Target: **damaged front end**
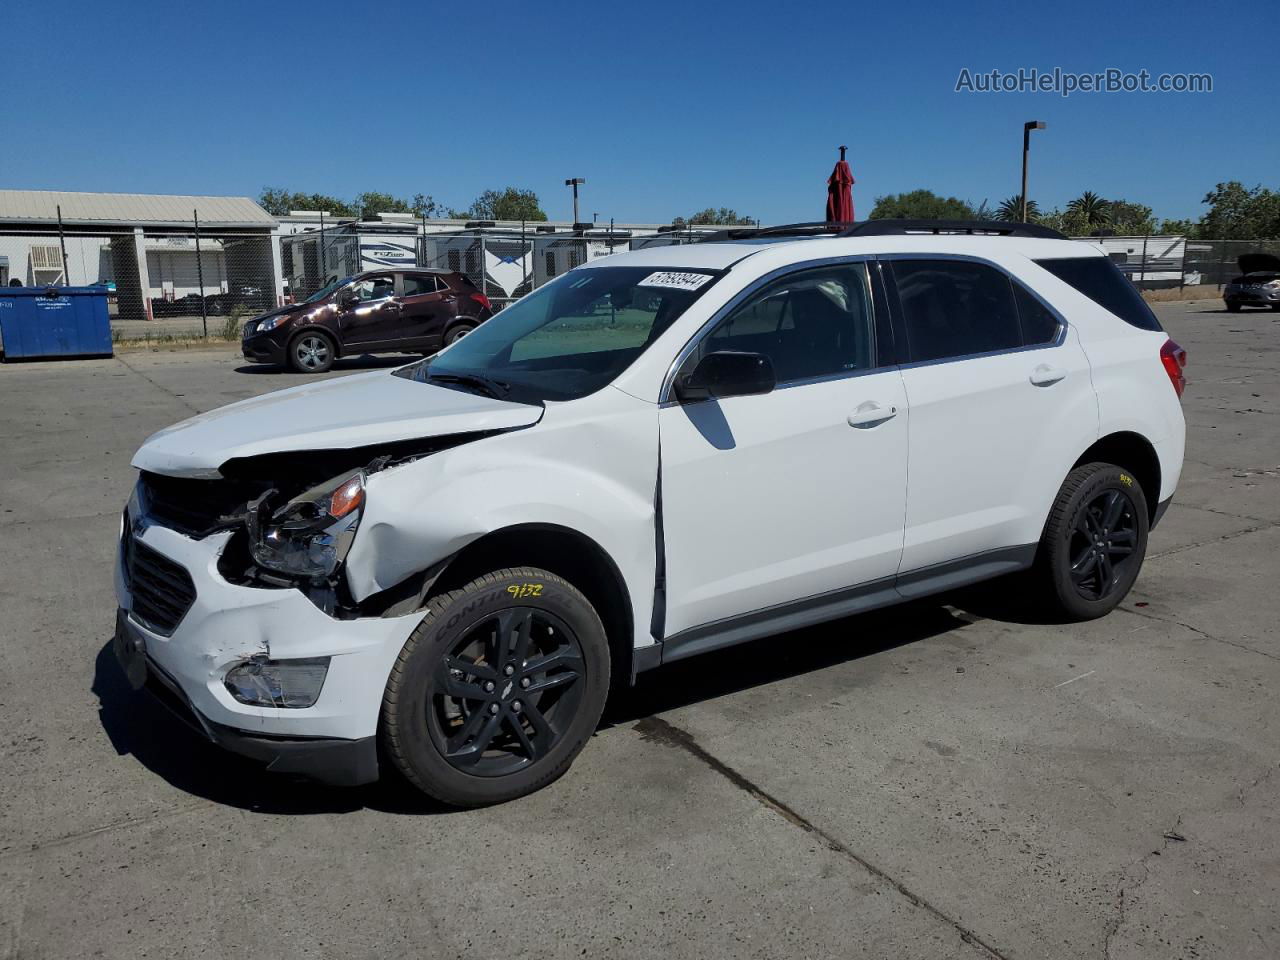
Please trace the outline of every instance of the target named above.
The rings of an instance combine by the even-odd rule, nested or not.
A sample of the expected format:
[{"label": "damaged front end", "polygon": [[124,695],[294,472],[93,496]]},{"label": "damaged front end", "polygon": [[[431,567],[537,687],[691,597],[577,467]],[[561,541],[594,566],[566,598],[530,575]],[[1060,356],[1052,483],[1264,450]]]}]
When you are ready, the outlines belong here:
[{"label": "damaged front end", "polygon": [[230,584],[267,589],[297,589],[326,614],[340,620],[383,614],[396,598],[369,597],[362,605],[352,598],[343,573],[343,564],[360,527],[369,477],[458,445],[491,435],[492,431],[344,449],[277,453],[229,460],[218,469],[222,479],[172,477],[143,470],[129,508],[130,516],[173,529],[196,540],[222,531],[231,533],[217,560],[218,573]]}]

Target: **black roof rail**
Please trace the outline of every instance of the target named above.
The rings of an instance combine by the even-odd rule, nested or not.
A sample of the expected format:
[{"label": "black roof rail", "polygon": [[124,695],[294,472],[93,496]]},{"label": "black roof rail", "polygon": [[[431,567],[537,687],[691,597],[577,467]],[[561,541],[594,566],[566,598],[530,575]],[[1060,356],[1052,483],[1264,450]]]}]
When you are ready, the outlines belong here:
[{"label": "black roof rail", "polygon": [[768,227],[753,227],[731,228],[709,234],[698,242],[721,242],[766,237],[776,237],[780,238],[830,235],[837,236],[857,225],[853,223],[839,222],[815,221],[776,225]]},{"label": "black roof rail", "polygon": [[840,237],[905,235],[916,234],[959,234],[1054,239],[1070,239],[1058,231],[1037,224],[1003,221],[908,219],[879,219],[860,222],[839,233]]}]

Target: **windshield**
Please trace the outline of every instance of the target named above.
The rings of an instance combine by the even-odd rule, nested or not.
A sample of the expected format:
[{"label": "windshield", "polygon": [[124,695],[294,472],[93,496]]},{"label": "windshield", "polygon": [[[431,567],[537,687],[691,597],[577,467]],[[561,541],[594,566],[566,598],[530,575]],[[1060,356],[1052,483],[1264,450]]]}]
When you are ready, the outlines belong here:
[{"label": "windshield", "polygon": [[350,281],[351,277],[340,279],[335,279],[323,287],[304,301],[306,303],[312,303],[320,301],[328,296],[336,290]]},{"label": "windshield", "polygon": [[437,356],[407,369],[404,374],[420,381],[434,380],[464,389],[473,389],[518,401],[569,400],[588,395],[610,383],[716,281],[717,272],[647,267],[599,267],[572,271],[509,306]]}]

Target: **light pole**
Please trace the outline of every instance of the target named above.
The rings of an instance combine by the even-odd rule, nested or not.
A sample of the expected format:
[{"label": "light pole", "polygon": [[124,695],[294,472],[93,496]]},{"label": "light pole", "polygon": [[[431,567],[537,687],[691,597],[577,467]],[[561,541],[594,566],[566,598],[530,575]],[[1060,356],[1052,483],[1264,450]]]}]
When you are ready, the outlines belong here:
[{"label": "light pole", "polygon": [[1022,159],[1022,176],[1020,201],[1021,205],[1021,219],[1022,223],[1027,223],[1027,175],[1030,134],[1032,130],[1042,130],[1046,128],[1046,124],[1041,121],[1029,121],[1024,124],[1023,148]]},{"label": "light pole", "polygon": [[565,186],[572,186],[573,194],[573,222],[575,227],[579,221],[578,203],[579,199],[578,192],[578,186],[586,183],[585,178],[577,177],[565,180]]}]

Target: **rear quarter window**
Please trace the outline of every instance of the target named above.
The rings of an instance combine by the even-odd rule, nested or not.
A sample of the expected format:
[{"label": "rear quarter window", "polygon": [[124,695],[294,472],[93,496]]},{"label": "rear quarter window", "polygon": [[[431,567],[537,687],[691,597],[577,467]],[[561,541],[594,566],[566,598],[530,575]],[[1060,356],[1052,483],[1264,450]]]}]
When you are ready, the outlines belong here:
[{"label": "rear quarter window", "polygon": [[1035,260],[1036,264],[1134,327],[1152,331],[1163,331],[1159,322],[1136,288],[1119,270],[1109,258],[1101,256]]}]

